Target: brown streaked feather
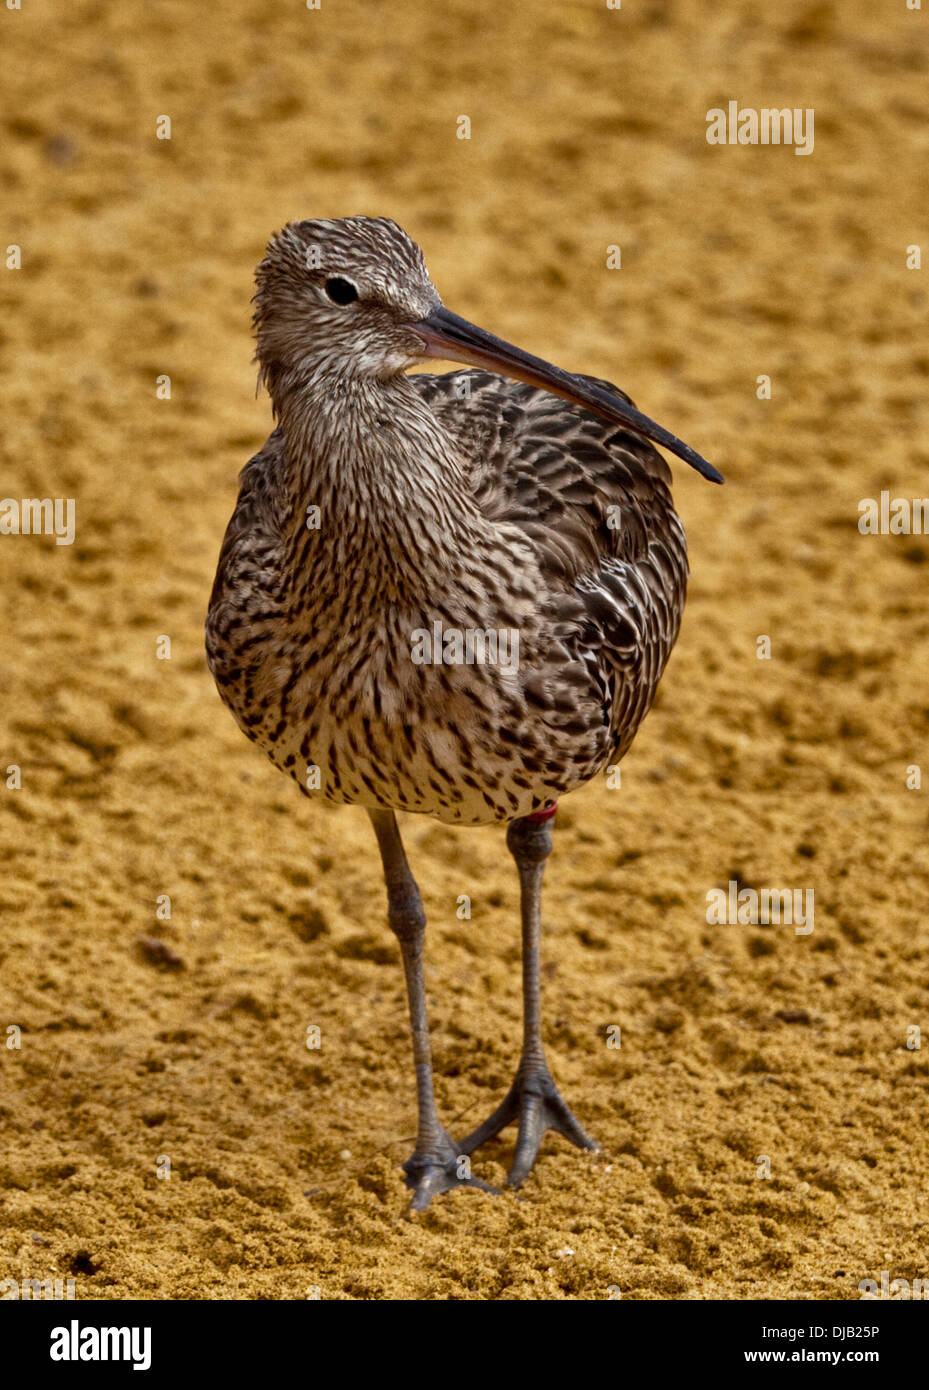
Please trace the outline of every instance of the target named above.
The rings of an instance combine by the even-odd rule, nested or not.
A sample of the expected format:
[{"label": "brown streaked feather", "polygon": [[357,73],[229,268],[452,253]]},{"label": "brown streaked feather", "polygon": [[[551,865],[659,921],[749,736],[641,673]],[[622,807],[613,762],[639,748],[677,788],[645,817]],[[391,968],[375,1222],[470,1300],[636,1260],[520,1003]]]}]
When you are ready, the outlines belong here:
[{"label": "brown streaked feather", "polygon": [[[687,579],[685,536],[670,499],[668,464],[643,437],[616,423],[623,411],[595,414],[543,389],[476,369],[435,376],[405,374],[425,349],[412,329],[442,308],[418,249],[394,223],[361,218],[291,224],[273,238],[258,272],[255,322],[263,377],[271,391],[278,427],[241,474],[238,504],[226,532],[207,620],[207,654],[222,696],[242,728],[302,789],[334,802],[417,811],[462,824],[510,820],[549,805],[625,753],[653,697],[679,627]],[[410,634],[435,622],[462,631],[517,633],[519,664],[413,663]],[[329,274],[358,280],[358,303],[346,310],[326,294]],[[306,525],[309,503],[325,518],[321,531]],[[314,790],[302,780],[312,766],[323,775]],[[607,382],[596,382],[602,393],[629,400]]]},{"label": "brown streaked feather", "polygon": [[[520,527],[532,544],[543,575],[556,590],[580,592],[589,623],[577,640],[593,655],[606,688],[613,744],[625,752],[649,706],[679,629],[688,578],[685,535],[671,503],[669,465],[648,441],[546,392],[477,369],[439,375],[421,374],[410,378],[447,430],[458,439],[470,466],[469,485],[485,517]],[[607,380],[584,378],[632,403],[629,397]]]}]

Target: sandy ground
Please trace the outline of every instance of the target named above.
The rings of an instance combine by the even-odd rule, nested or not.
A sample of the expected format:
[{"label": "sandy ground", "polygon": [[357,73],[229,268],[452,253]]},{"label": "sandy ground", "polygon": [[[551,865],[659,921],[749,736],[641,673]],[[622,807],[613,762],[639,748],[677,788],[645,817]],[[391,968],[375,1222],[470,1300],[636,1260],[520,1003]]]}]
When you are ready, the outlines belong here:
[{"label": "sandy ground", "polygon": [[[76,543],[2,535],[2,766],[21,766],[21,790],[0,783],[3,857],[0,1023],[22,1029],[20,1048],[0,1047],[0,1277],[75,1276],[77,1297],[431,1299],[850,1298],[864,1276],[927,1277],[927,1051],[907,1047],[908,1029],[929,1026],[925,791],[906,788],[907,766],[928,766],[926,539],[858,534],[860,498],[927,492],[927,272],[906,269],[906,246],[926,241],[926,14],[869,2],[654,3],[390,4],[231,1],[220,6],[31,0],[3,14],[2,243],[22,246],[22,269],[0,268],[3,495],[76,498]],[[413,1144],[412,1075],[400,970],[367,818],[311,806],[242,738],[214,692],[202,649],[202,620],[239,469],[268,432],[268,400],[255,401],[249,323],[252,269],[269,234],[290,217],[391,214],[423,244],[436,285],[455,310],[569,367],[611,377],[727,473],[723,490],[676,466],[676,498],[690,537],[693,580],[683,631],[654,708],[624,766],[622,790],[593,785],[562,804],[545,903],[545,1029],[554,1073],[603,1152],[583,1156],[552,1135],[520,1196],[459,1193],[409,1221],[399,1166]],[[406,838],[431,919],[428,972],[440,1108],[457,1134],[489,1112],[511,1079],[520,1037],[517,883],[498,830],[458,831],[408,819]],[[815,152],[706,144],[706,110],[729,102],[815,109]],[[728,883],[815,891],[815,927],[707,925],[706,892]],[[512,1149],[512,1131],[478,1156],[475,1172],[500,1182]],[[458,895],[473,897],[472,920],[456,919]],[[622,246],[622,270],[605,269],[610,244]],[[168,114],[172,140],[155,140],[156,118]],[[171,400],[155,399],[160,373],[171,375]]]}]

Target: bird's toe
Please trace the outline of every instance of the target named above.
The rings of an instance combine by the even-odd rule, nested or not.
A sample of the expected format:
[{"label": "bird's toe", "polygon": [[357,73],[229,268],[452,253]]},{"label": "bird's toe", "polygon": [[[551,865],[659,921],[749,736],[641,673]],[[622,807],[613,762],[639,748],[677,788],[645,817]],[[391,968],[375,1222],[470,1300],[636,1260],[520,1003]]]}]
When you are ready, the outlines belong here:
[{"label": "bird's toe", "polygon": [[462,1141],[461,1148],[464,1153],[471,1153],[514,1121],[518,1121],[518,1137],[512,1165],[507,1180],[509,1186],[519,1186],[532,1170],[544,1135],[550,1130],[560,1133],[578,1148],[595,1151],[600,1147],[587,1133],[562,1097],[545,1063],[528,1065],[524,1061],[509,1092],[497,1110],[480,1126]]},{"label": "bird's toe", "polygon": [[459,1188],[469,1187],[495,1194],[499,1190],[472,1176],[469,1156],[445,1133],[438,1143],[427,1153],[415,1152],[403,1166],[406,1176],[406,1184],[413,1192],[410,1211],[420,1211],[426,1209],[434,1196]]}]

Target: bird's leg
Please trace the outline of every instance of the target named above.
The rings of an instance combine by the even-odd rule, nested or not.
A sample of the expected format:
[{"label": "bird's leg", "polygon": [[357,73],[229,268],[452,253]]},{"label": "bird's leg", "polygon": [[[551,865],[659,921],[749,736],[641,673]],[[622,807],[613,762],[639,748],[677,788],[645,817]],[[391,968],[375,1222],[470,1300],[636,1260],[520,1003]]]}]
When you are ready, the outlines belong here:
[{"label": "bird's leg", "polygon": [[580,1148],[595,1150],[598,1145],[587,1135],[560,1094],[549,1071],[542,1042],[539,967],[541,918],[541,888],[545,861],[552,847],[548,813],[516,819],[508,826],[507,845],[515,859],[520,878],[523,956],[524,1029],[521,1063],[509,1092],[495,1112],[460,1144],[462,1151],[469,1154],[518,1119],[518,1135],[513,1163],[508,1176],[509,1185],[518,1186],[531,1172],[543,1135],[552,1128]]},{"label": "bird's leg", "polygon": [[470,1186],[490,1191],[495,1190],[470,1176],[470,1165],[464,1151],[456,1145],[440,1122],[436,1109],[423,971],[423,947],[426,921],[419,891],[408,864],[394,813],[389,811],[371,810],[369,814],[378,840],[387,888],[389,923],[399,942],[402,954],[409,1006],[417,1089],[418,1121],[416,1145],[412,1157],[404,1164],[407,1186],[413,1189],[412,1210],[423,1210],[436,1194],[458,1187]]}]

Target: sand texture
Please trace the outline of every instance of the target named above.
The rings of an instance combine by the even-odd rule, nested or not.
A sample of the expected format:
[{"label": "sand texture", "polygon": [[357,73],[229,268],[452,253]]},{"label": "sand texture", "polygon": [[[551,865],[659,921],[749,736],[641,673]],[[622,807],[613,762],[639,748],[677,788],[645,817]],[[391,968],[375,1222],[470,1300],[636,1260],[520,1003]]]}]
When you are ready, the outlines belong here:
[{"label": "sand texture", "polygon": [[[858,0],[599,3],[442,4],[226,0],[220,4],[29,0],[3,12],[0,275],[1,495],[75,498],[75,543],[1,534],[0,1278],[75,1277],[77,1298],[576,1299],[857,1298],[860,1278],[927,1275],[927,1057],[908,1030],[929,1028],[926,843],[929,784],[929,539],[858,533],[861,498],[927,494],[927,285],[906,247],[929,242],[926,211],[928,11]],[[603,1150],[587,1156],[552,1135],[520,1195],[459,1192],[410,1220],[399,1166],[413,1147],[413,1080],[402,978],[372,835],[363,812],[311,805],[239,734],[205,667],[201,627],[239,470],[269,432],[269,401],[256,397],[249,320],[253,269],[271,232],[295,216],[391,215],[417,239],[448,307],[568,368],[610,378],[726,473],[724,489],[675,464],[675,497],[690,540],[692,583],[681,638],[616,790],[599,781],[563,802],[547,874],[543,932],[545,1033],[553,1074]],[[409,818],[403,830],[430,920],[427,973],[441,1115],[461,1135],[494,1107],[511,1081],[521,1036],[517,878],[498,829],[456,830]],[[707,144],[706,110],[730,102],[815,109],[815,151]],[[707,923],[706,893],[729,884],[815,891],[815,928]],[[513,1150],[511,1130],[475,1157],[475,1173],[499,1184]],[[171,115],[172,139],[155,139],[159,116]]]}]

